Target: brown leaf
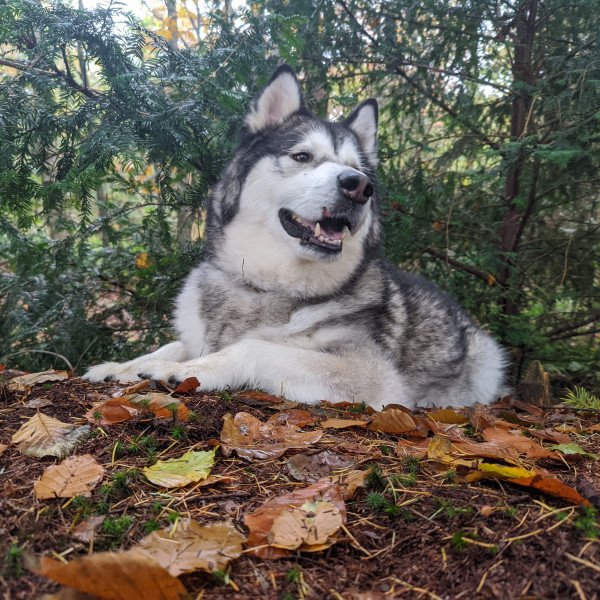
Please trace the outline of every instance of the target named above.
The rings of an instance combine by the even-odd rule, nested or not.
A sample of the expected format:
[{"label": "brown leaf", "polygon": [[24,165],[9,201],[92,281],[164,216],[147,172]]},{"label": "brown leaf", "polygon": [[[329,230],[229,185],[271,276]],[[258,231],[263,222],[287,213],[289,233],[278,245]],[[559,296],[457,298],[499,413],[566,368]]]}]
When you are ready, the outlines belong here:
[{"label": "brown leaf", "polygon": [[181,582],[147,555],[137,551],[132,550],[125,552],[103,552],[81,557],[67,563],[45,557],[40,560],[40,574],[69,587],[108,600],[179,600],[187,591]]},{"label": "brown leaf", "polygon": [[181,421],[187,421],[189,417],[189,410],[185,404],[178,398],[162,392],[153,392],[146,394],[134,394],[126,398],[133,406],[139,410],[146,407],[156,418],[169,419],[173,417],[173,413],[170,407],[176,408],[177,418]]},{"label": "brown leaf", "polygon": [[448,424],[456,424],[460,425],[469,422],[469,418],[464,415],[458,413],[451,408],[447,408],[433,411],[427,413],[428,416],[438,422]]},{"label": "brown leaf", "polygon": [[136,416],[139,412],[139,408],[135,406],[125,397],[117,397],[102,402],[94,403],[91,409],[86,412],[84,416],[91,423],[106,426],[126,421]]},{"label": "brown leaf", "polygon": [[53,403],[51,399],[43,397],[35,398],[29,400],[26,404],[26,408],[33,408],[37,409],[42,408],[49,406]]},{"label": "brown leaf", "polygon": [[488,406],[477,404],[470,410],[469,417],[470,422],[474,429],[478,433],[487,428],[494,426],[496,419]]},{"label": "brown leaf", "polygon": [[12,443],[17,445],[17,449],[23,454],[40,458],[46,456],[54,456],[58,458],[62,458],[70,453],[75,446],[80,437],[89,431],[89,426],[78,427],[72,424],[65,423],[42,413],[35,413],[11,438]]},{"label": "brown leaf", "polygon": [[125,388],[120,392],[116,393],[118,397],[131,395],[137,393],[150,387],[152,380],[148,379],[144,379]]},{"label": "brown leaf", "polygon": [[541,475],[536,475],[532,477],[524,478],[505,479],[509,482],[522,486],[531,487],[544,493],[561,499],[572,504],[582,504],[586,506],[590,506],[590,502],[584,498],[573,488],[565,484],[558,479]]},{"label": "brown leaf", "polygon": [[528,429],[529,434],[542,440],[554,442],[556,444],[566,444],[571,443],[571,438],[565,434],[549,428],[545,428],[543,429]]},{"label": "brown leaf", "polygon": [[394,434],[399,434],[411,432],[416,430],[416,424],[412,417],[401,409],[387,409],[382,412],[376,414],[369,425],[369,429],[385,433]]},{"label": "brown leaf", "polygon": [[425,438],[427,439],[414,440],[402,439],[398,440],[397,447],[397,454],[401,459],[409,456],[420,460],[425,458],[427,455],[429,444],[432,438]]},{"label": "brown leaf", "polygon": [[6,444],[1,444],[0,442],[0,456],[7,450],[9,446]]},{"label": "brown leaf", "polygon": [[262,402],[266,404],[276,404],[280,403],[285,399],[267,393],[254,390],[246,390],[238,393],[239,398],[255,400]]},{"label": "brown leaf", "polygon": [[33,484],[36,498],[41,499],[58,498],[70,498],[79,495],[89,497],[91,492],[104,476],[106,470],[89,454],[74,456],[66,459],[58,465],[52,465],[46,468],[41,478]]},{"label": "brown leaf", "polygon": [[292,550],[298,549],[311,551],[317,545],[319,550],[330,545],[334,541],[331,537],[343,524],[343,517],[340,509],[324,499],[315,501],[308,501],[298,507],[284,509],[280,514],[275,517],[268,538],[270,544],[277,548]]},{"label": "brown leaf", "polygon": [[178,523],[176,528],[169,530],[155,531],[141,540],[136,548],[147,554],[174,577],[184,573],[202,570],[210,573],[224,570],[230,561],[240,556],[242,552],[242,545],[247,539],[238,531],[230,521],[214,522],[203,526],[196,521],[189,519],[181,519]]},{"label": "brown leaf", "polygon": [[357,462],[344,456],[341,456],[330,450],[326,450],[315,453],[309,454],[298,453],[292,456],[286,461],[288,469],[292,478],[298,481],[302,481],[315,482],[324,477],[354,466]]},{"label": "brown leaf", "polygon": [[288,409],[272,415],[267,421],[276,425],[285,425],[287,424],[296,426],[301,428],[315,423],[316,421],[310,412],[306,410],[296,409]]},{"label": "brown leaf", "polygon": [[69,377],[68,372],[66,371],[56,371],[51,369],[46,371],[28,374],[16,377],[8,381],[8,386],[11,391],[27,391],[36,385],[49,382],[63,381]]},{"label": "brown leaf", "polygon": [[195,377],[190,377],[178,384],[174,391],[175,392],[180,394],[194,392],[200,385],[200,381]]},{"label": "brown leaf", "polygon": [[241,412],[233,416],[229,413],[223,417],[224,423],[221,433],[221,440],[223,444],[223,454],[228,457],[233,450],[242,458],[246,460],[276,458],[283,455],[288,449],[297,448],[305,448],[319,441],[323,433],[322,429],[308,432],[302,432],[295,425],[276,425],[272,423],[263,423],[249,413]]},{"label": "brown leaf", "polygon": [[344,489],[343,494],[344,500],[348,500],[353,498],[359,488],[365,487],[366,483],[366,478],[372,469],[367,469],[365,470],[353,470],[344,476],[340,482],[340,486]]},{"label": "brown leaf", "polygon": [[343,429],[353,427],[366,427],[368,424],[368,422],[360,420],[352,419],[343,419],[329,418],[325,420],[320,422],[319,424],[322,428],[326,429],[330,428],[335,429]]},{"label": "brown leaf", "polygon": [[105,519],[104,514],[99,516],[93,516],[79,523],[71,532],[72,537],[84,543],[89,543],[95,538],[96,530],[98,529]]},{"label": "brown leaf", "polygon": [[253,512],[244,516],[244,523],[249,528],[248,546],[255,548],[253,553],[263,558],[277,558],[288,555],[290,551],[286,549],[273,547],[271,543],[270,534],[275,520],[283,511],[301,506],[307,502],[326,501],[337,508],[342,518],[342,523],[346,522],[346,511],[341,487],[327,479],[323,479],[318,482],[306,488],[296,490],[290,493],[275,498],[267,502]]},{"label": "brown leaf", "polygon": [[506,447],[511,447],[521,454],[525,454],[530,458],[534,459],[543,458],[561,459],[558,454],[543,447],[534,440],[519,433],[514,433],[498,427],[486,428],[481,434],[485,441],[496,442]]}]

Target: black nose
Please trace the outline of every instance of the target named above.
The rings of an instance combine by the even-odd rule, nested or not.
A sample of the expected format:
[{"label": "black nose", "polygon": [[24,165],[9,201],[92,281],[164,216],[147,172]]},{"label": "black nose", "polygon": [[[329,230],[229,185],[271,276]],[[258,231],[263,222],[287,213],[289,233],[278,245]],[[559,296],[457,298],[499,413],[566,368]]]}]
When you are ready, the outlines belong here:
[{"label": "black nose", "polygon": [[355,202],[362,204],[366,203],[373,194],[374,190],[373,186],[366,175],[358,171],[349,169],[341,173],[338,177],[339,186],[342,193],[345,197]]}]

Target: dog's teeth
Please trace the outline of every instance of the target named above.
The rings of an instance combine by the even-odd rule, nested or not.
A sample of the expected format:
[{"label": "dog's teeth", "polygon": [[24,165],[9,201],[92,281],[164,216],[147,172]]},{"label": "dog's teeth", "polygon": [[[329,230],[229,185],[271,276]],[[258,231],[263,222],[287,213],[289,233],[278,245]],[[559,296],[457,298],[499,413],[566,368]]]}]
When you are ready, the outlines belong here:
[{"label": "dog's teeth", "polygon": [[317,222],[315,227],[314,232],[315,237],[319,238],[319,237],[321,234],[321,228],[320,223]]},{"label": "dog's teeth", "polygon": [[317,238],[319,241],[326,242],[326,238],[322,235],[321,235]]},{"label": "dog's teeth", "polygon": [[341,233],[341,239],[344,239],[348,233],[349,232],[349,228],[346,226],[344,226]]}]

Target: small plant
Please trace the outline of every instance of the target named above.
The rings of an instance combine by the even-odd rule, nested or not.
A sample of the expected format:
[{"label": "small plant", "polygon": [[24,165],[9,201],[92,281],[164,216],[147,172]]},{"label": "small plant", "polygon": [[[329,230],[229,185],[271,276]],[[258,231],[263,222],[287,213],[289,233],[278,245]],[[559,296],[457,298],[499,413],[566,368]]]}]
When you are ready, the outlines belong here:
[{"label": "small plant", "polygon": [[291,583],[300,583],[302,576],[302,572],[299,566],[296,565],[287,571],[286,576],[287,580]]},{"label": "small plant", "polygon": [[437,503],[439,507],[437,511],[435,511],[431,518],[433,518],[439,514],[446,516],[447,518],[451,518],[459,516],[465,516],[473,513],[473,509],[469,507],[457,507],[453,505],[450,501],[439,499]]},{"label": "small plant", "polygon": [[180,518],[180,513],[176,511],[172,510],[174,511],[170,511],[167,515],[167,518],[170,523],[173,524]]},{"label": "small plant", "polygon": [[462,550],[468,546],[468,542],[465,541],[466,535],[462,530],[457,530],[452,536],[450,540],[451,544],[458,550]]},{"label": "small plant", "polygon": [[94,421],[98,424],[102,421],[103,416],[102,412],[98,409],[97,409],[92,413],[92,417]]},{"label": "small plant", "polygon": [[365,486],[367,489],[378,490],[384,490],[387,484],[386,480],[383,475],[379,466],[374,464],[369,467],[369,472],[365,479]]},{"label": "small plant", "polygon": [[92,504],[90,500],[83,496],[75,496],[71,503],[72,507],[79,511],[79,515],[84,518],[88,516],[93,512],[92,508]]},{"label": "small plant", "polygon": [[466,424],[462,429],[464,434],[469,437],[475,437],[477,436],[477,432],[474,427],[470,424]]},{"label": "small plant", "polygon": [[394,487],[398,486],[405,487],[412,487],[417,482],[417,477],[415,473],[410,473],[406,475],[400,474],[390,476],[390,481]]},{"label": "small plant", "polygon": [[122,542],[123,538],[134,522],[134,518],[126,515],[114,518],[108,517],[103,521],[101,528],[102,533],[108,538],[109,546],[114,547],[118,546]]},{"label": "small plant", "polygon": [[574,522],[575,527],[579,529],[585,537],[594,539],[600,536],[600,526],[598,523],[596,510],[592,507],[581,507],[579,516]]},{"label": "small plant", "polygon": [[394,451],[392,447],[385,445],[379,447],[380,450],[382,455],[385,456],[393,455]]},{"label": "small plant", "polygon": [[177,402],[173,402],[166,405],[165,408],[170,412],[172,421],[176,422],[178,414],[178,404]]},{"label": "small plant", "polygon": [[197,412],[195,411],[190,411],[188,414],[188,422],[191,423],[198,421],[199,416]]},{"label": "small plant", "polygon": [[444,474],[442,478],[445,483],[449,483],[451,484],[456,482],[457,480],[457,474],[456,470],[452,469],[451,469],[444,473]]},{"label": "small plant", "polygon": [[163,511],[164,507],[160,502],[155,502],[151,505],[151,509],[154,514],[159,514]]},{"label": "small plant", "polygon": [[187,432],[185,427],[179,424],[175,424],[171,429],[170,434],[172,438],[178,441],[182,440],[183,439],[187,436]]},{"label": "small plant", "polygon": [[568,391],[566,395],[562,400],[565,403],[579,410],[600,410],[600,399],[585,389],[577,386],[573,389]]},{"label": "small plant", "polygon": [[[514,507],[510,506],[505,508],[504,508],[502,512],[508,517],[512,519],[513,519],[517,518],[518,514],[518,509]],[[561,514],[563,513],[559,513],[557,514]]]},{"label": "small plant", "polygon": [[355,404],[350,407],[349,408],[349,412],[354,413],[364,413],[367,407],[366,403],[363,400],[363,402],[356,404]]},{"label": "small plant", "polygon": [[145,397],[138,402],[137,401],[137,406],[140,408],[141,412],[146,413],[150,411],[151,401],[149,398]]},{"label": "small plant", "polygon": [[233,396],[229,390],[224,390],[218,393],[220,400],[225,401],[231,401],[234,399]]},{"label": "small plant", "polygon": [[377,492],[370,492],[366,498],[366,503],[371,509],[376,510],[382,510],[389,504],[384,494]]},{"label": "small plant", "polygon": [[5,555],[4,562],[3,574],[8,578],[18,577],[22,575],[24,570],[23,565],[23,548],[22,548],[16,544],[12,544],[8,549]]},{"label": "small plant", "polygon": [[156,519],[149,519],[148,521],[143,524],[142,528],[143,532],[147,535],[159,529],[160,529],[160,525]]},{"label": "small plant", "polygon": [[140,454],[154,452],[156,449],[156,440],[150,436],[146,435],[141,435],[137,436],[133,436],[130,442],[127,446],[127,452],[134,454]]}]

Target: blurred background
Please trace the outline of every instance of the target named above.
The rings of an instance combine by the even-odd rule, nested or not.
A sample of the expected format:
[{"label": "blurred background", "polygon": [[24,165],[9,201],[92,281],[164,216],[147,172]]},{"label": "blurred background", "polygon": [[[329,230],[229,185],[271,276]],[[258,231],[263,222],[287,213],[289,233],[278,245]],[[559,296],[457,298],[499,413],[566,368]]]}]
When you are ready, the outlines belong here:
[{"label": "blurred background", "polygon": [[405,270],[422,272],[456,297],[484,327],[512,350],[515,382],[533,360],[541,360],[556,389],[578,385],[597,391],[600,387],[600,311],[598,259],[600,252],[600,0],[485,0],[461,1],[282,0],[247,2],[174,0],[131,2],[0,0],[0,363],[28,370],[72,366],[78,371],[98,361],[128,359],[170,339],[169,317],[173,300],[186,273],[202,256],[204,201],[232,152],[248,103],[282,61],[298,70],[310,108],[323,118],[340,118],[367,96],[380,101],[380,168],[386,253]]}]

